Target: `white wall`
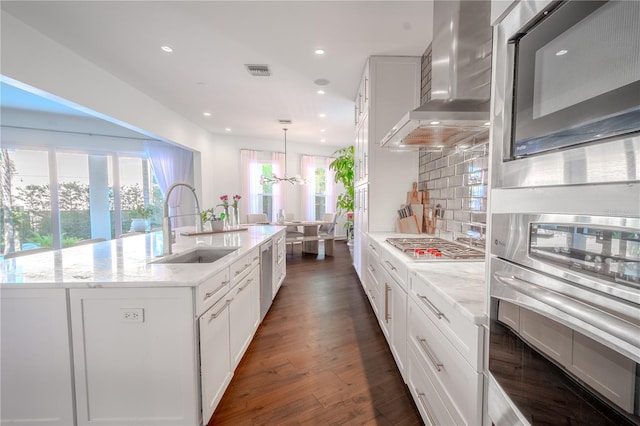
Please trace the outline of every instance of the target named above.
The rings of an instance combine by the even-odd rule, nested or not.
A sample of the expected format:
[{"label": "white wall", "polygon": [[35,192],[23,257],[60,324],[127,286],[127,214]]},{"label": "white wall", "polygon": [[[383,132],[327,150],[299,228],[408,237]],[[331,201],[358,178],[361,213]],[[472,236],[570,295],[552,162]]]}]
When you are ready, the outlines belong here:
[{"label": "white wall", "polygon": [[[216,205],[221,194],[241,194],[240,171],[240,149],[284,151],[284,140],[256,140],[227,135],[214,135],[143,93],[26,25],[12,16],[1,11],[1,73],[9,83],[20,83],[43,92],[42,95],[83,110],[90,114],[156,139],[176,144],[195,151],[195,183],[203,207]],[[300,173],[300,154],[329,156],[338,148],[321,145],[296,145],[293,139],[288,145],[287,172],[291,175]],[[286,209],[301,218],[300,188],[296,187],[287,194]]]}]

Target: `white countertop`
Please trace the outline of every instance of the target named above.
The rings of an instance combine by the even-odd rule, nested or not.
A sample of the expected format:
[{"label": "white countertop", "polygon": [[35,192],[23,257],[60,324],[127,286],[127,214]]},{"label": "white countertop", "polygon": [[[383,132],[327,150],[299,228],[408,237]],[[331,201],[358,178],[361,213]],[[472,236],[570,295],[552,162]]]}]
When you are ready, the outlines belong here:
[{"label": "white countertop", "polygon": [[449,261],[417,262],[384,241],[388,238],[409,238],[428,237],[432,235],[424,234],[375,233],[368,236],[393,254],[395,258],[406,264],[410,274],[414,274],[431,286],[431,288],[449,302],[451,306],[476,324],[486,324],[487,320],[486,298],[485,261]]},{"label": "white countertop", "polygon": [[0,268],[0,282],[3,288],[67,288],[116,287],[156,287],[195,286],[211,276],[285,228],[281,226],[253,226],[243,231],[187,237],[179,234],[186,229],[176,229],[176,242],[173,246],[173,254],[189,251],[200,247],[238,247],[238,250],[215,262],[203,264],[158,264],[150,263],[162,258],[162,232],[157,232],[127,237],[94,244],[66,248],[59,250],[2,260]]}]

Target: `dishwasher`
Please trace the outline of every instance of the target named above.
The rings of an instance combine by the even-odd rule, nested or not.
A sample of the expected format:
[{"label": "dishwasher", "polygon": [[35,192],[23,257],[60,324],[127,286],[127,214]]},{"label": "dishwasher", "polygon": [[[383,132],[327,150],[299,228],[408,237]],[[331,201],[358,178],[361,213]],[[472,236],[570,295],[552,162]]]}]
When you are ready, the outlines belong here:
[{"label": "dishwasher", "polygon": [[260,320],[263,320],[271,305],[273,297],[272,283],[273,273],[273,242],[271,241],[260,246]]}]

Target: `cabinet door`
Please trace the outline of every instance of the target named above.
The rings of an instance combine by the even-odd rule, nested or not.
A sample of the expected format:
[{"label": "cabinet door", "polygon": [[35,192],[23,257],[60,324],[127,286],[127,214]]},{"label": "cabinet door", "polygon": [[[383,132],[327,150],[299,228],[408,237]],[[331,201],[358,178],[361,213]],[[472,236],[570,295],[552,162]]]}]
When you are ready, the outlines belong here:
[{"label": "cabinet door", "polygon": [[113,288],[69,289],[73,342],[73,357],[78,425],[146,425],[171,426],[196,424],[200,417],[198,387],[197,340],[193,288]]},{"label": "cabinet door", "polygon": [[229,307],[230,301],[223,299],[211,308],[203,315],[199,319],[200,354],[201,372],[201,388],[203,417],[204,425],[208,422],[232,378],[232,373],[229,346]]},{"label": "cabinet door", "polygon": [[231,367],[232,371],[234,371],[248,346],[259,321],[259,268],[254,268],[247,277],[231,290],[228,298],[230,301],[230,345]]},{"label": "cabinet door", "polygon": [[70,341],[67,314],[67,302],[65,289],[13,289],[3,288],[0,301],[1,325],[1,367],[0,371],[1,389],[1,413],[0,424],[5,425],[22,425],[29,424],[66,426],[74,424],[74,415],[71,364]]},{"label": "cabinet door", "polygon": [[394,279],[389,282],[389,289],[388,294],[389,300],[388,304],[389,308],[390,325],[391,349],[398,367],[406,382],[405,372],[407,340],[406,341],[407,319],[407,294],[398,284]]}]

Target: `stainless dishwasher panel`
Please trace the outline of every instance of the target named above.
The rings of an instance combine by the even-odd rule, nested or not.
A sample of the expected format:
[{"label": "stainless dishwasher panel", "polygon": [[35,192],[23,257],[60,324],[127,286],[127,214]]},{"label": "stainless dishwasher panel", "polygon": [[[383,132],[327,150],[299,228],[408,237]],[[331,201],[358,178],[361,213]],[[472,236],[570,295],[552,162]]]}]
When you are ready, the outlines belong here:
[{"label": "stainless dishwasher panel", "polygon": [[263,320],[272,303],[273,295],[272,291],[273,264],[272,260],[273,256],[273,244],[271,240],[267,243],[263,244],[260,248],[260,320]]}]

